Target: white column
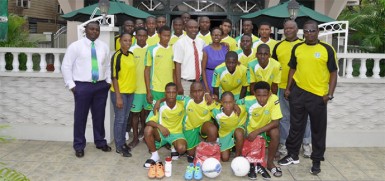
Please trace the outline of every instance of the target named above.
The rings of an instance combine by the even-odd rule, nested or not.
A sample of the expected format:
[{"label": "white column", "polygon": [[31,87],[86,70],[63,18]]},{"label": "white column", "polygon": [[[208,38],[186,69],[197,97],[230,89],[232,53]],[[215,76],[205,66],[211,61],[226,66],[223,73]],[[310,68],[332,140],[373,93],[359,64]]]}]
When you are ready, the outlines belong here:
[{"label": "white column", "polygon": [[39,63],[40,67],[40,72],[47,72],[47,68],[46,55],[45,53],[40,53],[40,65]]},{"label": "white column", "polygon": [[54,73],[59,73],[62,71],[60,69],[61,65],[59,57],[61,55],[59,53],[55,53],[54,56],[54,69],[55,67]]},{"label": "white column", "polygon": [[12,55],[13,55],[13,59],[12,64],[13,68],[12,72],[19,72],[19,62],[18,57],[19,53],[17,52],[18,53],[13,52]]},{"label": "white column", "polygon": [[361,58],[361,63],[360,70],[359,68],[360,73],[359,77],[362,78],[367,78],[366,74],[367,70],[366,65],[366,60],[365,58]]},{"label": "white column", "polygon": [[380,60],[382,59],[376,58],[378,59],[374,59],[373,75],[373,78],[378,78],[379,80],[380,76],[379,74],[380,72]]},{"label": "white column", "polygon": [[26,65],[27,69],[26,72],[33,72],[33,66],[32,57],[32,53],[26,53],[27,55],[27,60]]},{"label": "white column", "polygon": [[5,66],[6,65],[5,58],[5,53],[1,52],[0,53],[0,72],[5,72],[6,71]]},{"label": "white column", "polygon": [[351,58],[347,58],[346,73],[346,77],[349,78],[353,78],[352,72],[353,74],[353,68],[352,63],[353,59]]}]

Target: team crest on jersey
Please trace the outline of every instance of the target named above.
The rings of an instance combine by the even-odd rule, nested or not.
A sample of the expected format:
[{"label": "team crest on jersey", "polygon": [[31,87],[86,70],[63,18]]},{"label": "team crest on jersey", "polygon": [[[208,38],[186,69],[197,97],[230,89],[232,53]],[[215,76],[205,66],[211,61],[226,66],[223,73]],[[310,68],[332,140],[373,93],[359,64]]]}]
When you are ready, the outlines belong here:
[{"label": "team crest on jersey", "polygon": [[204,110],[203,113],[205,115],[209,114],[208,113],[208,110]]},{"label": "team crest on jersey", "polygon": [[322,55],[318,52],[317,52],[314,54],[315,58],[320,58],[321,56]]},{"label": "team crest on jersey", "polygon": [[269,110],[265,110],[264,113],[266,115],[267,115],[271,112]]},{"label": "team crest on jersey", "polygon": [[271,74],[270,79],[274,79],[274,75],[272,75]]},{"label": "team crest on jersey", "polygon": [[237,82],[238,84],[242,82],[241,81],[240,79],[237,79]]}]

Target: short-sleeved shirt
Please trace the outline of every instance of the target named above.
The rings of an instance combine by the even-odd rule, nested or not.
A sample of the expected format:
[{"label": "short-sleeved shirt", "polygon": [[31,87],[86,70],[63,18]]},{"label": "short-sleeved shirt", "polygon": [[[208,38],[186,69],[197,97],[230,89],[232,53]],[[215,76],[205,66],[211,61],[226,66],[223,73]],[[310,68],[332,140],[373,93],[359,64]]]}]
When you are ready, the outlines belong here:
[{"label": "short-sleeved shirt", "polygon": [[158,35],[159,34],[155,32],[155,34],[151,36],[149,35],[148,34],[148,39],[146,40],[146,44],[149,46],[155,45],[159,43],[160,39]]},{"label": "short-sleeved shirt", "polygon": [[204,41],[200,38],[196,37],[193,41],[188,35],[182,37],[174,44],[173,49],[174,57],[173,61],[181,64],[181,78],[187,80],[195,80],[196,78],[195,65],[195,60],[193,42],[194,40],[198,52],[200,73],[202,73],[201,67],[201,63],[203,54],[203,49],[205,45]]},{"label": "short-sleeved shirt", "polygon": [[130,48],[130,50],[134,55],[134,59],[136,66],[136,85],[137,87],[135,93],[138,94],[146,94],[146,89],[144,77],[145,62],[144,62],[145,60],[148,47],[147,45],[143,47],[140,47],[140,46],[136,44]]},{"label": "short-sleeved shirt", "polygon": [[294,46],[295,45],[303,41],[302,39],[297,39],[293,41],[289,41],[285,39],[278,43],[276,45],[273,50],[272,55],[271,57],[278,61],[280,64],[282,69],[281,74],[281,81],[278,86],[278,87],[282,89],[286,89],[288,80],[288,76],[290,68],[288,65],[289,62],[291,57],[291,52]]},{"label": "short-sleeved shirt", "polygon": [[173,34],[170,39],[169,44],[169,46],[173,46],[176,42],[178,40],[183,36],[185,35],[183,34],[179,36],[179,37],[174,34]]},{"label": "short-sleeved shirt", "polygon": [[289,63],[289,67],[296,70],[293,76],[297,86],[307,91],[319,96],[323,96],[328,93],[329,85],[330,72],[336,71],[338,69],[336,61],[337,61],[336,54],[334,48],[325,42],[320,41],[315,45],[307,45],[305,42],[295,45],[292,51],[292,55]]},{"label": "short-sleeved shirt", "polygon": [[[235,39],[237,43],[237,45],[240,49],[241,45],[240,47],[241,39],[244,34],[240,34],[242,35],[237,36]],[[252,35],[252,43],[259,41],[259,38],[253,34]]]},{"label": "short-sleeved shirt", "polygon": [[255,96],[247,96],[243,99],[238,101],[239,102],[236,103],[245,105],[246,109],[246,111],[248,114],[248,119],[246,124],[247,126],[247,132],[250,133],[265,126],[271,122],[273,120],[278,120],[282,118],[283,117],[281,112],[280,105],[277,95],[271,94],[265,106],[261,106],[258,102]]},{"label": "short-sleeved shirt", "polygon": [[205,35],[202,35],[199,31],[197,37],[201,38],[205,42],[206,46],[211,44],[212,42],[212,38],[210,32]]},{"label": "short-sleeved shirt", "polygon": [[183,133],[182,126],[183,119],[185,115],[184,102],[182,101],[176,101],[176,105],[172,108],[169,107],[166,103],[167,102],[162,102],[160,105],[159,111],[155,115],[153,111],[152,111],[147,118],[146,122],[153,121],[163,126],[169,130],[171,134],[182,133]]},{"label": "short-sleeved shirt", "polygon": [[214,71],[213,79],[212,83],[212,87],[219,87],[222,91],[222,92],[226,91],[230,91],[235,95],[239,95],[241,91],[242,87],[248,86],[247,77],[247,69],[245,66],[241,65],[237,65],[236,69],[235,70],[232,75],[228,70],[224,62],[218,66],[216,68]]},{"label": "short-sleeved shirt", "polygon": [[250,62],[256,58],[256,54],[254,53],[256,53],[252,48],[251,53],[251,54],[247,56],[248,55],[245,55],[242,49],[237,50],[236,52],[238,55],[238,60],[243,66],[247,67],[249,62]]},{"label": "short-sleeved shirt", "polygon": [[187,96],[178,96],[177,100],[183,100],[185,105],[185,108],[186,112],[183,125],[184,125],[184,130],[189,130],[197,128],[203,125],[206,121],[210,121],[211,119],[211,111],[215,108],[219,106],[219,104],[217,103],[213,103],[209,105],[207,105],[207,103],[204,98],[201,103],[195,103],[193,99]]},{"label": "short-sleeved shirt", "polygon": [[262,44],[267,44],[269,46],[270,50],[270,54],[272,54],[272,52],[275,46],[278,42],[276,40],[269,38],[269,40],[265,43],[261,40],[261,39],[253,43],[252,49],[253,48],[256,53],[257,51],[258,46]]},{"label": "short-sleeved shirt", "polygon": [[257,59],[255,59],[251,62],[248,64],[249,76],[248,82],[251,83],[262,81],[268,82],[270,86],[274,83],[280,83],[281,77],[281,67],[280,63],[275,60],[271,58],[269,58],[269,60],[268,65],[264,68],[261,67]]},{"label": "short-sleeved shirt", "polygon": [[227,36],[220,41],[226,43],[229,45],[229,49],[230,51],[234,51],[238,50],[238,46],[236,40],[233,38],[229,36]]},{"label": "short-sleeved shirt", "polygon": [[164,89],[167,83],[172,82],[173,82],[173,73],[174,67],[172,46],[164,47],[158,43],[157,45],[154,45],[148,48],[147,55],[145,61],[145,66],[147,66],[151,67],[150,72],[150,89],[159,92],[164,92]]},{"label": "short-sleeved shirt", "polygon": [[[120,50],[121,46],[120,41],[120,35],[116,35],[115,38],[115,51]],[[135,36],[132,36],[132,45],[136,44],[136,40]]]},{"label": "short-sleeved shirt", "polygon": [[218,129],[219,137],[223,137],[227,135],[237,128],[237,127],[242,126],[246,123],[247,115],[246,110],[244,105],[240,105],[239,107],[241,112],[239,116],[234,112],[232,112],[230,116],[227,116],[224,112],[223,113],[221,108],[219,108],[213,109],[212,113],[219,126],[219,131]]},{"label": "short-sleeved shirt", "polygon": [[[115,52],[111,58],[112,64],[111,62],[111,66],[112,78],[117,78],[120,93],[134,93],[136,89],[136,65],[134,60],[134,56],[131,51],[126,55],[121,52],[121,50],[119,50]],[[114,87],[115,86],[111,86],[110,90],[115,93]],[[118,70],[118,73],[116,66],[117,66],[117,62],[120,62]]]}]

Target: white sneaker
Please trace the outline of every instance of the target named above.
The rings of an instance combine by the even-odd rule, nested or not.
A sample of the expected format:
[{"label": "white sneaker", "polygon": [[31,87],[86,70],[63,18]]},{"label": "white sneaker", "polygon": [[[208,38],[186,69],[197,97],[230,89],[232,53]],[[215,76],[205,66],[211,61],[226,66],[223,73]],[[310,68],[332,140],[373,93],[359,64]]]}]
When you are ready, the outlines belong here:
[{"label": "white sneaker", "polygon": [[279,144],[278,151],[281,155],[287,155],[288,154],[285,144]]},{"label": "white sneaker", "polygon": [[306,158],[310,158],[312,152],[312,148],[310,144],[304,144],[302,145],[303,151],[303,157]]}]

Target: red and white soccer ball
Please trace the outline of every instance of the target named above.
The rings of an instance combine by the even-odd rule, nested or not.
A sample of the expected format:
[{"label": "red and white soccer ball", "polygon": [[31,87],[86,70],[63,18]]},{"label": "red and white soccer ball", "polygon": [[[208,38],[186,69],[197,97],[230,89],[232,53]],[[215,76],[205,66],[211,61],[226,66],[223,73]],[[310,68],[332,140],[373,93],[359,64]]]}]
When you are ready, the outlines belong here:
[{"label": "red and white soccer ball", "polygon": [[235,158],[234,158],[231,163],[231,168],[235,176],[241,176],[239,177],[245,176],[247,175],[250,169],[250,164],[248,160],[244,157],[243,156],[239,156]]},{"label": "red and white soccer ball", "polygon": [[208,158],[203,162],[202,167],[202,171],[204,175],[210,178],[214,178],[218,176],[220,173],[222,169],[221,163],[216,159],[211,157],[212,158]]}]

